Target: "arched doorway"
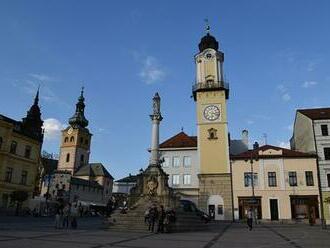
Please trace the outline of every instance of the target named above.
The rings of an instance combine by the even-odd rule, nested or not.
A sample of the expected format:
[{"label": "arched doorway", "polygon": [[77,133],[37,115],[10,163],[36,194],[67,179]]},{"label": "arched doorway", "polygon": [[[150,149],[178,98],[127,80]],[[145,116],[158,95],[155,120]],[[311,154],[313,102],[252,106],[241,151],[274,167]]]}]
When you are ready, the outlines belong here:
[{"label": "arched doorway", "polygon": [[223,198],[219,195],[211,195],[208,199],[207,203],[208,209],[208,213],[210,216],[212,218],[216,220],[224,220],[224,205]]}]

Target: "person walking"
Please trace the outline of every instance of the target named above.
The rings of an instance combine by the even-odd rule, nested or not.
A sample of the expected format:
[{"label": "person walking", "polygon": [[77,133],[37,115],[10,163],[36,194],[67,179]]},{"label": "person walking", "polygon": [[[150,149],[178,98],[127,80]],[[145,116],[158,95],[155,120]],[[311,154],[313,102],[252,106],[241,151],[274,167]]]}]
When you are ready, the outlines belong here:
[{"label": "person walking", "polygon": [[63,220],[63,209],[61,207],[57,207],[56,209],[55,220],[55,227],[56,229],[60,229],[62,228]]},{"label": "person walking", "polygon": [[78,223],[77,224],[78,210],[78,204],[76,203],[74,204],[72,204],[71,209],[71,228],[73,229],[77,229]]},{"label": "person walking", "polygon": [[71,208],[71,204],[69,203],[67,203],[64,208],[63,211],[63,228],[69,228],[70,214]]},{"label": "person walking", "polygon": [[149,223],[149,219],[150,207],[148,207],[145,212],[144,215],[144,220],[145,224]]},{"label": "person walking", "polygon": [[164,231],[164,223],[166,214],[164,208],[163,204],[162,206],[161,204],[159,213],[158,224],[157,233],[160,233],[158,232],[163,233]]},{"label": "person walking", "polygon": [[155,223],[158,218],[158,213],[157,206],[154,205],[150,210],[149,213],[149,231],[154,232],[154,227]]},{"label": "person walking", "polygon": [[253,212],[251,208],[250,207],[247,213],[247,224],[250,231],[252,230],[253,226]]}]

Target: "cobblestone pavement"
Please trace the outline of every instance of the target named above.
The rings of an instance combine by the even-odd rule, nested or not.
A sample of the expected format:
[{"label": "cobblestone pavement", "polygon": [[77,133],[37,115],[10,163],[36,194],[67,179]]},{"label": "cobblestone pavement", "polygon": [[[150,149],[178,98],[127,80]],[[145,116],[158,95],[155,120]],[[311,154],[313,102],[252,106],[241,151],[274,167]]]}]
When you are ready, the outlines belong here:
[{"label": "cobblestone pavement", "polygon": [[330,230],[321,230],[320,226],[311,227],[306,225],[259,225],[251,231],[248,231],[245,225],[236,223],[230,224],[213,224],[210,230],[201,232],[174,233],[168,234],[158,234],[135,232],[120,232],[103,229],[101,218],[84,218],[79,220],[79,230],[56,230],[53,226],[53,220],[46,218],[36,218],[28,217],[24,218],[8,217],[0,217],[0,248],[41,248],[45,247],[50,248],[70,248],[74,247],[99,248],[113,247],[122,248],[140,248],[144,247],[157,248],[182,248],[187,247],[191,248],[242,247],[264,248],[271,247],[277,248],[290,247],[300,248],[303,247],[309,248],[330,247]]}]

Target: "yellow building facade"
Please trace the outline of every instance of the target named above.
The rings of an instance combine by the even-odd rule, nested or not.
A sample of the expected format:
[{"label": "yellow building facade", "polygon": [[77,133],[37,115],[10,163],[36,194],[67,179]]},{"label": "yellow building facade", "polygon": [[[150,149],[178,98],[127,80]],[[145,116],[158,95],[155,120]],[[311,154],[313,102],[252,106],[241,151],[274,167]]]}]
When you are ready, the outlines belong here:
[{"label": "yellow building facade", "polygon": [[[320,218],[320,203],[318,186],[316,156],[313,155],[273,146],[266,145],[259,148],[233,156],[231,156],[232,164],[233,190],[233,196],[235,219],[245,219],[248,209],[254,209],[258,218],[264,220],[288,220],[308,221],[312,216],[315,220]],[[253,182],[254,188],[251,187]]]},{"label": "yellow building facade", "polygon": [[[43,138],[41,114],[38,104],[38,92],[34,102],[23,121],[17,121],[2,115],[0,115],[0,208],[3,210],[7,210],[12,207],[14,207],[14,203],[12,202],[11,195],[14,191],[23,191],[28,193],[28,199],[31,198],[36,190],[36,186],[38,181],[38,173],[41,163],[40,158],[40,154]],[[27,206],[27,201],[23,202],[23,206]]]}]

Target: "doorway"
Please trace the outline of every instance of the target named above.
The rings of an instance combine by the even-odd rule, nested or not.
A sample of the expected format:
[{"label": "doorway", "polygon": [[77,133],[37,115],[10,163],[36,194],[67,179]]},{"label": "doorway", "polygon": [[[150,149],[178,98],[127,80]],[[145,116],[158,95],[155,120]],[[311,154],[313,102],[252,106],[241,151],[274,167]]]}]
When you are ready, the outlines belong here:
[{"label": "doorway", "polygon": [[276,199],[270,199],[270,210],[271,218],[272,222],[274,220],[279,220],[278,207],[278,200]]},{"label": "doorway", "polygon": [[224,220],[225,218],[225,214],[224,203],[223,198],[219,195],[211,195],[208,200],[207,203],[209,216],[213,219],[218,220]]}]

